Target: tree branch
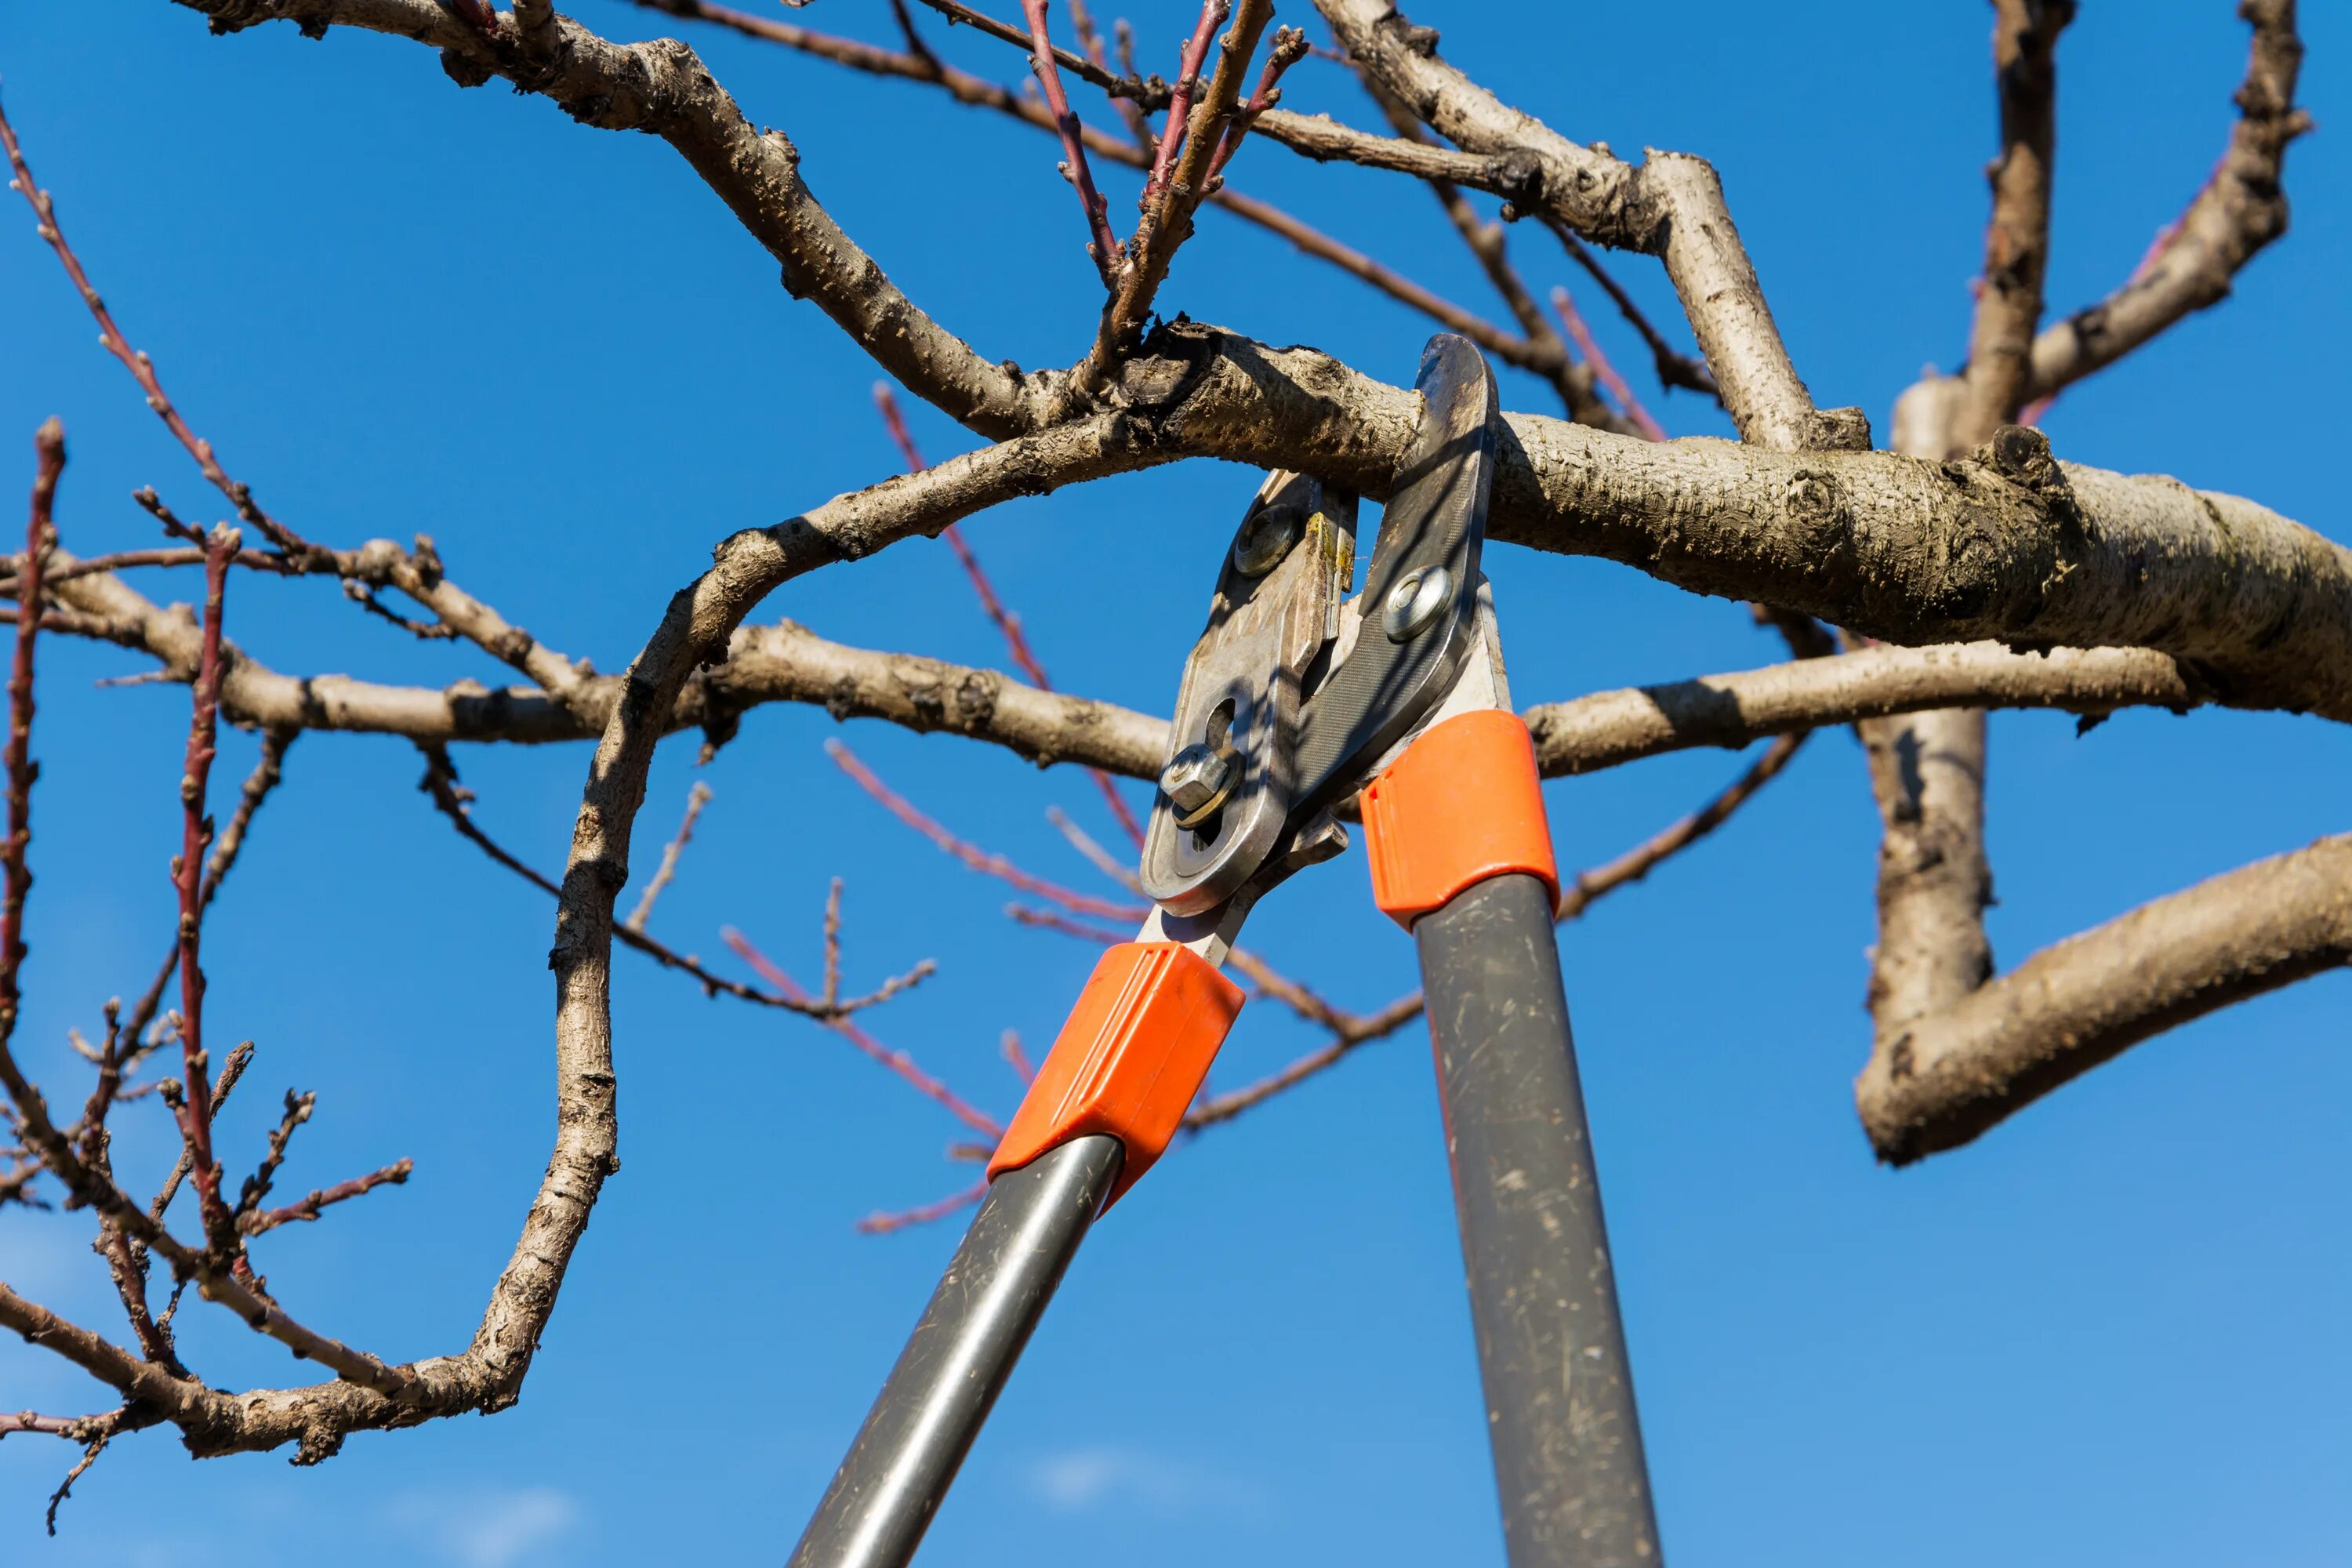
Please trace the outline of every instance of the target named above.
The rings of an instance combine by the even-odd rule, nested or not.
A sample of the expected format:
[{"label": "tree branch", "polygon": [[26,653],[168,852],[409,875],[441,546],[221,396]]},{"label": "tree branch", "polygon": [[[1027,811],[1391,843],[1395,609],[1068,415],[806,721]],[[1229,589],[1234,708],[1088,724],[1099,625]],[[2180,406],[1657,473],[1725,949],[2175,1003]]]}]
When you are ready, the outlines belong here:
[{"label": "tree branch", "polygon": [[1516,211],[1546,212],[1593,242],[1660,255],[1733,420],[1746,440],[1790,450],[1823,445],[1813,405],[1783,345],[1711,165],[1684,153],[1654,153],[1639,167],[1619,162],[1604,146],[1574,143],[1532,117],[1504,104],[1437,56],[1435,32],[1413,26],[1385,0],[1316,0],[1337,38],[1353,59],[1443,136],[1465,151],[1515,159],[1506,195]]},{"label": "tree branch", "polygon": [[2178,222],[2130,277],[2109,296],[2042,331],[2032,344],[2029,396],[2042,400],[2119,359],[2177,321],[2227,298],[2235,276],[2262,248],[2286,232],[2289,212],[2282,181],[2287,144],[2311,128],[2311,118],[2294,103],[2304,47],[2297,32],[2295,0],[2242,0],[2238,12],[2253,30],[2248,68],[2235,97],[2241,114],[2217,168]]},{"label": "tree branch", "polygon": [[688,46],[669,38],[620,46],[559,15],[527,28],[511,13],[497,17],[498,35],[491,38],[434,0],[173,0],[209,17],[215,32],[236,32],[268,20],[290,21],[314,35],[336,25],[400,35],[441,49],[443,68],[461,86],[478,86],[502,76],[520,90],[546,96],[583,125],[656,134],[677,150],[781,265],[786,291],[813,300],[900,383],[983,435],[1005,436],[1049,423],[1063,406],[1059,377],[1025,375],[1015,367],[985,359],[913,304],[816,202],[801,177],[799,150],[780,130],[756,131]]},{"label": "tree branch", "polygon": [[1873,1058],[1855,1084],[1862,1118],[1881,1159],[1901,1165],[1967,1142],[2040,1097],[2156,1033],[2352,960],[2352,836],[2340,836],[2241,868],[2156,901],[2042,952],[1939,1015],[1920,1020]]}]

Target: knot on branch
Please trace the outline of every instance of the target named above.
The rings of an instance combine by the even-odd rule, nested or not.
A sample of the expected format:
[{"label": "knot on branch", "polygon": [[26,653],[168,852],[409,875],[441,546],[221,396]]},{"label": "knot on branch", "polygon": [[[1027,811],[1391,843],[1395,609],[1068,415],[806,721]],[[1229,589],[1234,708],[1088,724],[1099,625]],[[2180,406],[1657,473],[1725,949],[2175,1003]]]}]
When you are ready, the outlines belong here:
[{"label": "knot on branch", "polygon": [[1408,52],[1423,58],[1435,58],[1440,42],[1440,34],[1436,28],[1413,24],[1398,12],[1391,10],[1375,24],[1375,28]]},{"label": "knot on branch", "polygon": [[[474,51],[452,47],[442,50],[439,57],[441,68],[447,78],[461,88],[478,88],[485,85],[499,74],[495,63]],[[219,30],[216,18],[215,30]]]},{"label": "knot on branch", "polygon": [[[215,36],[227,36],[268,21],[278,19],[282,14],[276,0],[217,0],[208,13],[208,31]],[[302,26],[306,36],[323,36],[325,24],[318,23],[319,34],[310,34],[311,24],[306,21]]]},{"label": "knot on branch", "polygon": [[1808,449],[1865,452],[1873,448],[1873,433],[1867,415],[1859,406],[1813,410],[1808,417],[1806,442]]},{"label": "knot on branch", "polygon": [[1990,439],[1976,449],[1972,456],[2004,478],[2035,489],[2054,487],[2063,489],[2065,481],[2053,458],[2046,435],[2034,427],[2006,424],[1997,428]]},{"label": "knot on branch", "polygon": [[1158,323],[1120,367],[1118,387],[1120,401],[1129,412],[1149,422],[1164,418],[1181,405],[1210,366],[1219,358],[1225,335],[1220,329],[1192,321],[1181,314],[1172,321]]}]

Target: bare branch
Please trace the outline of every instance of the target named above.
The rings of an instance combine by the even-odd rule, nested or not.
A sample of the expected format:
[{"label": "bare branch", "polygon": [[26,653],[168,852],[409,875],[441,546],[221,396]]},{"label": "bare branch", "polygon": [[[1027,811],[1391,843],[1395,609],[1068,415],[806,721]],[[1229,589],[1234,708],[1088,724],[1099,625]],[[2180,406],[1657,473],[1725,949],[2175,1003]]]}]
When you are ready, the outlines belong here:
[{"label": "bare branch", "polygon": [[[811,1002],[795,994],[777,994],[719,975],[691,955],[682,953],[635,928],[623,924],[614,933],[621,942],[697,981],[708,994],[723,994],[811,1017],[822,1023],[877,1002],[927,976],[933,969],[928,959],[874,994],[840,1004]],[[471,792],[463,788],[445,749],[422,745],[427,766],[419,786],[457,830],[494,861],[551,896],[562,896],[558,885],[496,842],[473,820],[470,812]]]},{"label": "bare branch", "polygon": [[625,928],[642,933],[658,898],[675,876],[680,856],[690,839],[698,816],[712,795],[709,786],[698,780],[690,790],[685,813],[676,834],[665,847],[655,874],[647,883],[635,910],[624,923]]},{"label": "bare branch", "polygon": [[249,1213],[240,1217],[239,1229],[247,1237],[258,1236],[285,1224],[317,1221],[324,1207],[358,1197],[382,1185],[404,1184],[413,1171],[413,1161],[404,1158],[378,1170],[324,1189],[315,1189],[299,1202],[268,1211]]},{"label": "bare branch", "polygon": [[1032,67],[1062,142],[1066,160],[1060,169],[1079,196],[1091,237],[1087,250],[1107,289],[1116,289],[1116,270],[1126,254],[1108,223],[1108,201],[1095,186],[1076,115],[1071,110],[1059,77],[1047,28],[1047,0],[1023,0],[1032,44]]},{"label": "bare branch", "polygon": [[1746,440],[1792,450],[1822,445],[1812,401],[1789,358],[1710,165],[1687,154],[1654,153],[1638,168],[1617,161],[1603,145],[1583,146],[1501,102],[1437,56],[1435,33],[1411,24],[1387,0],[1316,0],[1336,37],[1354,60],[1447,140],[1467,152],[1516,158],[1506,195],[1517,209],[1545,212],[1597,243],[1648,251],[1661,256],[1730,414]]},{"label": "bare branch", "polygon": [[545,96],[584,125],[657,134],[677,151],[780,264],[787,292],[813,300],[902,384],[982,434],[1001,437],[1047,423],[1062,406],[1058,377],[1033,376],[982,356],[916,307],[817,203],[801,176],[799,150],[780,130],[756,130],[689,47],[671,38],[620,46],[559,15],[529,33],[508,16],[494,40],[435,0],[278,0],[258,12],[246,0],[174,0],[210,17],[216,32],[235,32],[268,20],[291,21],[310,31],[341,25],[406,37],[441,50],[443,68],[461,85],[478,85],[502,76],[521,90]]},{"label": "bare branch", "polygon": [[2241,114],[2217,168],[2187,209],[2127,279],[2106,298],[2043,330],[2032,343],[2030,396],[2042,399],[2117,360],[2179,320],[2225,300],[2237,272],[2287,228],[2288,205],[2282,184],[2287,144],[2311,128],[2311,116],[2294,103],[2304,48],[2297,31],[2295,0],[2241,0],[2239,10],[2253,30],[2247,72],[2235,98]]},{"label": "bare branch", "polygon": [[0,149],[4,149],[13,172],[11,187],[21,192],[35,212],[39,236],[48,242],[100,329],[100,343],[120,361],[140,384],[151,407],[196,463],[205,475],[235,506],[240,518],[283,551],[299,556],[310,548],[306,542],[273,519],[253,499],[248,487],[230,478],[215,459],[211,444],[195,435],[169,399],[145,353],[132,350],[64,237],[48,194],[38,187],[25,160],[11,125],[0,113]]},{"label": "bare branch", "polygon": [[[1091,348],[1071,374],[1072,386],[1084,395],[1095,392],[1139,341],[1139,334],[1177,251],[1193,231],[1193,215],[1208,192],[1211,169],[1223,139],[1240,113],[1242,79],[1272,12],[1271,0],[1240,0],[1230,28],[1223,37],[1214,74],[1187,115],[1172,103],[1145,196],[1145,208]],[[1203,0],[1203,31],[1225,16],[1226,0]],[[1197,61],[1188,47],[1186,70],[1197,70]]]},{"label": "bare branch", "polygon": [[1609,691],[1526,710],[1545,775],[1591,772],[1692,746],[1743,747],[1759,737],[1949,706],[1958,700],[1982,707],[2047,708],[2097,717],[2133,705],[2185,710],[2214,700],[2168,656],[2143,649],[2055,649],[2044,654],[2016,654],[1994,642],[1909,648],[1877,646],[1845,654],[1649,687]]},{"label": "bare branch", "polygon": [[1938,1016],[1922,1019],[1875,1052],[1855,1086],[1863,1120],[1882,1159],[1900,1165],[1967,1142],[2040,1097],[2156,1033],[2352,960],[2352,837],[2336,837],[2200,883],[2043,951]]},{"label": "bare branch", "polygon": [[1780,736],[1739,777],[1700,809],[1677,821],[1612,860],[1579,873],[1561,891],[1559,918],[1566,921],[1580,916],[1601,896],[1642,879],[1659,865],[1712,832],[1786,767],[1811,731],[1799,731]]},{"label": "bare branch", "polygon": [[2055,51],[2059,35],[2074,16],[2074,0],[1995,0],[1994,59],[2000,106],[2000,144],[1990,172],[1993,203],[1986,238],[1985,268],[1974,320],[1963,411],[1954,426],[1955,447],[1963,450],[1990,437],[1995,427],[2014,421],[2030,395],[2032,339],[2043,309],[2042,282],[2048,256],[2055,121]]}]

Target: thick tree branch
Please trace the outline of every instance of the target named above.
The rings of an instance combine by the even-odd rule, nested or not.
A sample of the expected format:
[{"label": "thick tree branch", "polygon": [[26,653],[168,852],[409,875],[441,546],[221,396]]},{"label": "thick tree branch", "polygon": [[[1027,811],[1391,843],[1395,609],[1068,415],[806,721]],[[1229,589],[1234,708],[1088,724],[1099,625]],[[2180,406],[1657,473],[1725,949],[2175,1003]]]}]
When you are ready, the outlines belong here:
[{"label": "thick tree branch", "polygon": [[1547,213],[1596,243],[1647,251],[1662,258],[1728,410],[1746,440],[1794,450],[1824,444],[1811,397],[1789,358],[1711,166],[1688,154],[1654,153],[1639,167],[1618,161],[1603,145],[1583,146],[1495,98],[1438,56],[1435,32],[1412,25],[1386,0],[1316,0],[1350,59],[1412,109],[1426,124],[1469,153],[1503,156],[1516,161],[1507,195],[1517,211]]},{"label": "thick tree branch", "polygon": [[[2352,718],[2352,552],[2251,502],[2176,482],[2055,463],[2033,432],[2011,430],[1973,457],[1939,465],[1881,452],[1781,454],[1715,441],[1643,442],[1538,416],[1507,415],[1490,523],[1500,540],[1618,560],[1688,590],[1782,605],[1880,637],[1923,644],[1998,638],[2019,647],[2153,647],[2179,660],[2183,679],[2210,701]],[[929,485],[950,474],[971,507],[1192,454],[1265,467],[1299,466],[1376,498],[1385,496],[1415,420],[1412,393],[1368,379],[1311,349],[1277,350],[1189,324],[1155,334],[1155,356],[1128,366],[1122,390],[1129,406],[953,460],[920,478]],[[267,676],[241,658],[224,683],[231,713],[268,724],[561,738],[579,731],[510,694],[450,694]],[[121,640],[153,650],[175,673],[194,668],[194,626],[104,574],[61,582],[58,596]],[[899,504],[897,479],[839,501],[879,527]]]},{"label": "thick tree branch", "polygon": [[1870,1061],[1855,1090],[1865,1126],[1882,1158],[1899,1164],[1963,1143],[2053,1089],[2162,1030],[2352,960],[2352,837],[2344,835],[2242,868],[2141,907],[2117,920],[2049,948],[1939,1016],[1922,1020]]},{"label": "thick tree branch", "polygon": [[2017,654],[1991,642],[1911,648],[1879,646],[1844,654],[1654,686],[1606,691],[1526,710],[1546,776],[1596,771],[1675,750],[1702,746],[1743,747],[1758,738],[1943,707],[1961,700],[1981,707],[2052,709],[2095,717],[2129,706],[2158,706],[2182,710],[2210,700],[2168,656],[2144,649],[2054,649],[2045,654]]}]

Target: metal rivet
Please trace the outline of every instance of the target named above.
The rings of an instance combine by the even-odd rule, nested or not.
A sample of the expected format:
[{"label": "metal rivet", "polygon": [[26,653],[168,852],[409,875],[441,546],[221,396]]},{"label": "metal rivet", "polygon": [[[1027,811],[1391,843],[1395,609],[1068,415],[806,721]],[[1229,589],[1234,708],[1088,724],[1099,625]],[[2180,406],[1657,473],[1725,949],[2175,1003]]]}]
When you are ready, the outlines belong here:
[{"label": "metal rivet", "polygon": [[1263,509],[1246,519],[1234,548],[1233,560],[1236,570],[1248,576],[1262,576],[1283,560],[1301,535],[1301,516],[1297,507],[1286,505]]},{"label": "metal rivet", "polygon": [[1427,627],[1450,603],[1452,592],[1450,571],[1442,565],[1410,573],[1397,582],[1385,599],[1382,627],[1391,641],[1400,643],[1411,639]]}]

